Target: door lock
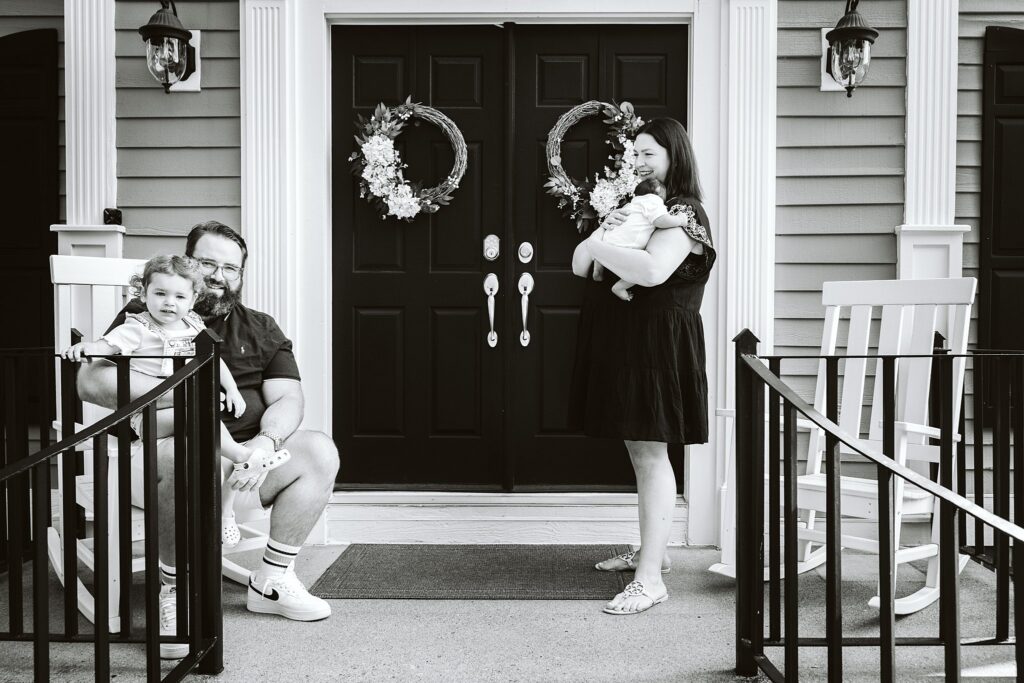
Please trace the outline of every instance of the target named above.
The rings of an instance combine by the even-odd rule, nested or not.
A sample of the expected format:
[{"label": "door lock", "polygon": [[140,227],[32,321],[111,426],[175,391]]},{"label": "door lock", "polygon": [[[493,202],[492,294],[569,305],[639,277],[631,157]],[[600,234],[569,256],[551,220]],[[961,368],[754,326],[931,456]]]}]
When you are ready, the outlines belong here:
[{"label": "door lock", "polygon": [[483,250],[483,256],[488,261],[495,261],[500,255],[500,240],[495,234],[491,234],[484,237]]}]

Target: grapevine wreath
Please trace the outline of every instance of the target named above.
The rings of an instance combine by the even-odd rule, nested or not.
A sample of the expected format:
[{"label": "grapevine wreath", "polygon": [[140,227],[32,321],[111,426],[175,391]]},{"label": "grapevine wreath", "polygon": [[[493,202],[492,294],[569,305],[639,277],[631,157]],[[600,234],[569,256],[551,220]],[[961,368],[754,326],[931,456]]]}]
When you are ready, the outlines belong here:
[{"label": "grapevine wreath", "polygon": [[[349,156],[353,174],[359,178],[360,198],[366,198],[380,213],[383,220],[389,215],[410,222],[421,212],[433,213],[452,199],[452,192],[457,189],[467,167],[467,146],[459,129],[450,118],[435,108],[412,102],[410,96],[405,102],[394,107],[387,107],[381,102],[368,120],[359,114],[355,125],[359,131],[355,136],[358,149]],[[437,186],[425,188],[404,178],[402,170],[406,167],[394,145],[395,140],[412,117],[435,125],[442,131],[450,143],[454,152],[454,164],[446,179]]]},{"label": "grapevine wreath", "polygon": [[[550,177],[545,186],[547,193],[558,198],[558,206],[566,217],[576,222],[577,230],[581,233],[589,232],[605,217],[631,195],[639,180],[635,172],[633,142],[644,121],[637,116],[631,103],[623,101],[620,105],[592,100],[574,107],[561,116],[548,134],[546,149],[547,164]],[[609,125],[606,142],[614,149],[609,158],[613,167],[604,166],[603,174],[595,173],[593,181],[587,178],[578,180],[569,176],[561,164],[561,145],[567,132],[580,120],[600,114],[605,116],[604,123]]]}]

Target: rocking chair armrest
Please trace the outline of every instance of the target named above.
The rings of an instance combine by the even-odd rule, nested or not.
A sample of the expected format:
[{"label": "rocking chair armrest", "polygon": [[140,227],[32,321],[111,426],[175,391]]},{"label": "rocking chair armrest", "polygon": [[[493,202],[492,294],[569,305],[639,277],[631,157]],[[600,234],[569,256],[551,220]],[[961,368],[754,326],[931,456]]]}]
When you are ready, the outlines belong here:
[{"label": "rocking chair armrest", "polygon": [[[896,421],[894,424],[896,430],[907,433],[923,435],[932,438],[939,438],[943,435],[939,428],[908,422]],[[953,437],[954,442],[960,442],[963,437],[959,434],[954,434]]]}]

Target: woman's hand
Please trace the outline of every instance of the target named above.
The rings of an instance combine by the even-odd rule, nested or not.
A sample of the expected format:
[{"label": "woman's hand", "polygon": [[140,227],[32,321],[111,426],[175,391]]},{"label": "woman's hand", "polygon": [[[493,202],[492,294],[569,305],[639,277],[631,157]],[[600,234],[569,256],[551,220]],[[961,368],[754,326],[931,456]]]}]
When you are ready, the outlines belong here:
[{"label": "woman's hand", "polygon": [[610,213],[600,225],[607,230],[611,230],[625,222],[630,212],[625,208],[618,208]]}]

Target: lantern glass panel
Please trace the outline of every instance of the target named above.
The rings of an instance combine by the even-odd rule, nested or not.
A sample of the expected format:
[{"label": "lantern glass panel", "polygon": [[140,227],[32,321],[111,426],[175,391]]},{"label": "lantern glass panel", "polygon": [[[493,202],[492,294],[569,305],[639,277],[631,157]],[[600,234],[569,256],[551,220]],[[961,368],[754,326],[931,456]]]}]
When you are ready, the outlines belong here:
[{"label": "lantern glass panel", "polygon": [[863,39],[853,39],[843,41],[832,50],[832,72],[839,83],[844,86],[858,86],[864,81],[870,61],[870,53],[871,43]]},{"label": "lantern glass panel", "polygon": [[178,82],[185,73],[187,62],[187,51],[183,42],[179,38],[164,37],[159,39],[153,39],[147,45],[147,65],[151,74],[160,82],[170,85]]}]

